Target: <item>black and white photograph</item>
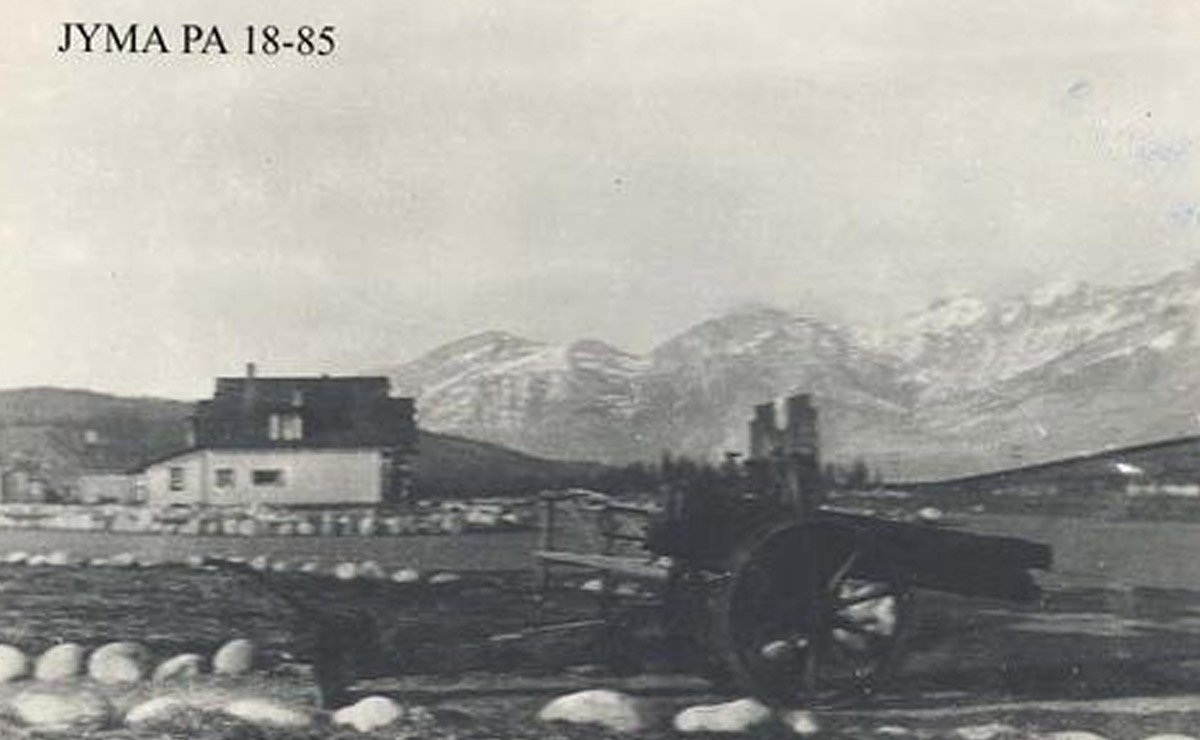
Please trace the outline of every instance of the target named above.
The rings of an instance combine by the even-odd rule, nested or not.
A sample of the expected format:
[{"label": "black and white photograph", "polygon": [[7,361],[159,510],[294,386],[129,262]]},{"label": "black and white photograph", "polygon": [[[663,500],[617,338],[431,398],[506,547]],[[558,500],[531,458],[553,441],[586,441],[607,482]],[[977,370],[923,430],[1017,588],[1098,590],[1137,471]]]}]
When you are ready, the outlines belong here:
[{"label": "black and white photograph", "polygon": [[0,738],[127,740],[1197,740],[1200,736],[1200,4],[1193,0],[908,0],[36,0],[7,0],[0,15]]}]

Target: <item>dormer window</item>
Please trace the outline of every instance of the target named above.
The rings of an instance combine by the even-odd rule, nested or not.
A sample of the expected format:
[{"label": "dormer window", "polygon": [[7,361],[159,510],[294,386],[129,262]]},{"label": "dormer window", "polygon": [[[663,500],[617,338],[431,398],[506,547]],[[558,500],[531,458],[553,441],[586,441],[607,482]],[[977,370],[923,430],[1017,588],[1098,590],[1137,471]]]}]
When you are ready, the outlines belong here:
[{"label": "dormer window", "polygon": [[272,413],[268,419],[268,438],[273,441],[298,441],[303,439],[303,418],[298,412]]}]

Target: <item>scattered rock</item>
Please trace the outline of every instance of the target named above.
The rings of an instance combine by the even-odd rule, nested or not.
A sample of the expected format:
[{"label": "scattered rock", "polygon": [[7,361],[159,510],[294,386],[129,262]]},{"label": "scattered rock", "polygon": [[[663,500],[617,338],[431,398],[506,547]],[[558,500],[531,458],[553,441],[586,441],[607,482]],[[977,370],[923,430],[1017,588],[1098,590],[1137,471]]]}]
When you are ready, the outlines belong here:
[{"label": "scattered rock", "polygon": [[[1050,733],[1044,736],[1048,740],[1107,740],[1104,736],[1085,730],[1068,730]],[[1175,735],[1161,735],[1156,737],[1182,737]]]},{"label": "scattered rock", "polygon": [[603,579],[597,578],[586,580],[579,588],[584,591],[597,593],[603,591],[605,587]]},{"label": "scattered rock", "polygon": [[318,563],[311,561],[309,561],[302,564],[298,569],[300,572],[308,574],[316,573],[321,569]]},{"label": "scattered rock", "polygon": [[262,554],[253,558],[249,562],[249,566],[253,569],[260,572],[265,571],[269,568],[270,562],[268,558]]},{"label": "scattered rock", "polygon": [[911,729],[903,726],[893,725],[882,725],[874,728],[874,734],[887,737],[908,737],[914,734]]},{"label": "scattered rock", "polygon": [[372,560],[368,560],[357,565],[357,574],[361,577],[375,579],[386,578],[387,574],[377,562]]},{"label": "scattered rock", "polygon": [[922,507],[917,513],[918,519],[924,522],[931,523],[941,522],[945,514],[939,509],[935,507]]},{"label": "scattered rock", "polygon": [[397,583],[414,583],[420,581],[420,572],[412,568],[402,568],[392,573],[391,580]]},{"label": "scattered rock", "polygon": [[29,558],[29,554],[23,551],[15,551],[10,553],[6,556],[4,561],[6,564],[17,565],[26,563]]},{"label": "scattered rock", "polygon": [[63,643],[52,647],[39,656],[35,664],[34,677],[40,681],[55,681],[79,677],[83,670],[85,650],[81,645],[74,643]]},{"label": "scattered rock", "polygon": [[337,725],[350,725],[360,732],[369,732],[392,724],[403,715],[403,708],[396,702],[389,698],[381,696],[370,696],[337,711],[332,716],[332,722]]},{"label": "scattered rock", "polygon": [[12,700],[10,706],[16,717],[25,724],[41,730],[63,731],[101,728],[109,723],[111,716],[111,706],[103,695],[91,690],[74,687],[56,687],[38,686],[23,691]]},{"label": "scattered rock", "polygon": [[742,733],[769,720],[772,716],[771,710],[756,699],[747,698],[719,704],[691,706],[678,713],[674,718],[673,725],[677,731],[684,733]]},{"label": "scattered rock", "polygon": [[134,706],[125,714],[125,723],[132,727],[141,727],[158,725],[170,723],[191,710],[191,706],[185,701],[177,697],[167,696],[160,696],[148,700]]},{"label": "scattered rock", "polygon": [[132,683],[142,680],[146,674],[146,667],[150,656],[145,647],[133,642],[111,642],[94,651],[88,661],[88,674],[94,680],[103,684]]},{"label": "scattered rock", "polygon": [[[988,740],[1007,735],[1020,734],[1017,729],[1009,725],[1001,723],[986,723],[988,724],[969,725],[956,728],[954,732],[955,736],[964,740]],[[1066,737],[1058,740],[1068,740]],[[1083,740],[1082,737],[1075,740]]]},{"label": "scattered rock", "polygon": [[34,567],[46,566],[48,559],[46,555],[40,554],[33,554],[26,561],[26,565]]},{"label": "scattered rock", "polygon": [[68,552],[61,550],[57,550],[46,556],[45,565],[61,567],[73,565],[77,562]]},{"label": "scattered rock", "polygon": [[228,714],[237,718],[257,725],[276,728],[301,728],[311,726],[313,719],[310,713],[299,708],[266,698],[249,698],[237,700],[225,706],[223,711]]},{"label": "scattered rock", "polygon": [[109,565],[117,567],[129,567],[137,565],[137,558],[131,553],[123,552],[109,558]]},{"label": "scattered rock", "polygon": [[184,653],[169,658],[160,664],[153,673],[152,680],[158,682],[190,678],[201,675],[203,666],[203,657],[193,653]]},{"label": "scattered rock", "polygon": [[577,724],[598,725],[619,732],[637,732],[645,729],[647,723],[639,706],[633,698],[620,692],[600,689],[578,692],[558,697],[543,707],[537,716],[541,721]]},{"label": "scattered rock", "polygon": [[24,677],[30,672],[30,661],[23,652],[17,647],[5,644],[0,644],[0,683],[7,683]]},{"label": "scattered rock", "polygon": [[358,574],[358,566],[354,563],[344,562],[336,565],[333,571],[333,575],[340,580],[352,580],[356,578]]},{"label": "scattered rock", "polygon": [[251,641],[246,639],[234,639],[224,644],[215,654],[212,661],[212,666],[214,674],[229,675],[243,675],[253,670],[256,661],[257,651],[255,644]]},{"label": "scattered rock", "polygon": [[799,736],[806,737],[818,734],[821,729],[816,717],[812,712],[805,710],[787,710],[780,715],[780,721],[795,734]]},{"label": "scattered rock", "polygon": [[[1195,737],[1187,735],[1171,733],[1164,733],[1148,736],[1142,740],[1197,740]],[[1083,733],[1087,735],[1092,733]],[[1093,735],[1093,737],[1099,737],[1094,735]]]},{"label": "scattered rock", "polygon": [[316,528],[310,521],[302,521],[296,525],[296,534],[303,536],[312,536],[316,534]]},{"label": "scattered rock", "polygon": [[195,569],[200,569],[206,565],[206,559],[204,556],[196,555],[192,555],[187,558],[185,562],[188,567]]},{"label": "scattered rock", "polygon": [[281,560],[282,561],[276,561],[271,564],[271,571],[278,573],[290,571],[291,567],[290,562]]}]

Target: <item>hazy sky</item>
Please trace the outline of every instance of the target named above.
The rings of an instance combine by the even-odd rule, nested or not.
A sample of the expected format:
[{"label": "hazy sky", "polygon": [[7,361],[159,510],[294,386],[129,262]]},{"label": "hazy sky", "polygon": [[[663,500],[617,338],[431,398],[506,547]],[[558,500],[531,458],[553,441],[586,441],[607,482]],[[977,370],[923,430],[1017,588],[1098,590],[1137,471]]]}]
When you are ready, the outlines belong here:
[{"label": "hazy sky", "polygon": [[[866,0],[345,0],[337,1],[40,0],[7,4],[0,44],[0,387],[43,384],[196,397],[253,358],[268,372],[346,371],[396,362],[466,333],[498,327],[552,342],[593,336],[639,352],[695,321],[747,300],[770,302],[838,320],[873,321],[918,308],[947,291],[999,295],[1067,277],[1112,283],[1148,279],[1200,259],[1200,4],[1192,0],[913,0],[899,4]],[[62,55],[55,52],[64,21],[160,24],[173,45],[181,22],[219,24],[239,51],[226,57]],[[248,23],[335,25],[338,50],[328,58],[244,56],[240,29]]]}]

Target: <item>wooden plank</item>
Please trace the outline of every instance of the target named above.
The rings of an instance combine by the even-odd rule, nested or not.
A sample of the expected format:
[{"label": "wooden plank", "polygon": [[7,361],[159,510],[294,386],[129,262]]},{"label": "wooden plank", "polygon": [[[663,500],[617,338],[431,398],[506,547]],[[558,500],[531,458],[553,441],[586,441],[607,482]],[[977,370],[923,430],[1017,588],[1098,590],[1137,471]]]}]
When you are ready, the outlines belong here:
[{"label": "wooden plank", "polygon": [[545,563],[589,568],[643,580],[664,581],[668,579],[668,569],[643,559],[610,555],[557,551],[539,550],[534,552],[535,557]]}]

